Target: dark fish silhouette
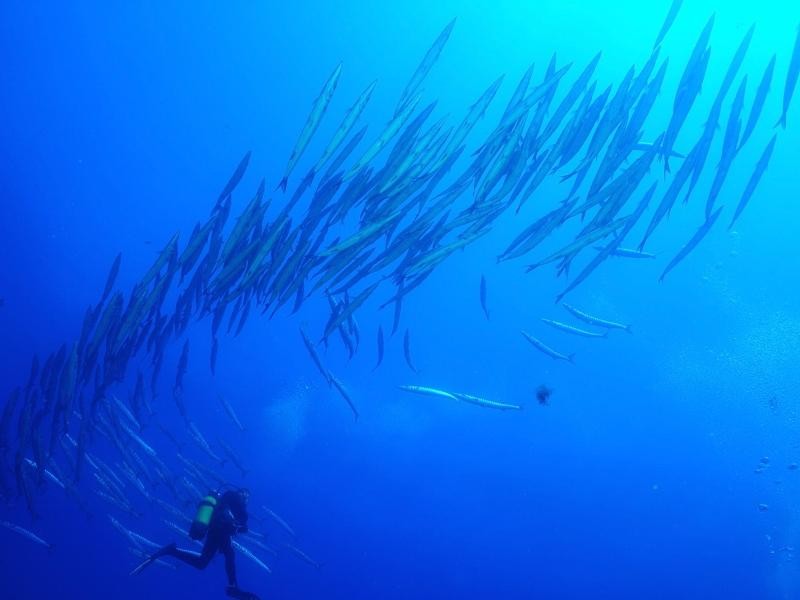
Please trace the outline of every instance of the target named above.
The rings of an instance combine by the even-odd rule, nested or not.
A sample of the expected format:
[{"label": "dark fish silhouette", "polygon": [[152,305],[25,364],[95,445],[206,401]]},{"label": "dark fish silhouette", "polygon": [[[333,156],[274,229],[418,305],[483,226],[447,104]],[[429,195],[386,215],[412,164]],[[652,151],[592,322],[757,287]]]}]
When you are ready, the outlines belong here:
[{"label": "dark fish silhouette", "polygon": [[110,293],[116,280],[120,266],[122,253],[120,251],[117,255],[108,274],[105,286],[101,298],[101,304],[106,300]]},{"label": "dark fish silhouette", "polygon": [[699,243],[707,234],[718,218],[721,212],[724,207],[719,207],[715,212],[710,215],[692,237],[680,250],[677,254],[666,267],[659,278],[660,283],[664,279],[666,275],[686,257]]},{"label": "dark fish silhouette", "polygon": [[410,333],[407,328],[404,335],[404,341],[403,345],[404,349],[404,355],[406,363],[413,372],[418,373],[418,371],[414,365],[412,361],[411,353],[410,348]]},{"label": "dark fish silhouette", "polygon": [[487,290],[486,279],[482,274],[480,282],[480,301],[482,309],[487,320],[491,319],[490,318],[489,311],[487,307]]},{"label": "dark fish silhouette", "polygon": [[743,146],[750,137],[758,122],[763,110],[764,104],[770,88],[776,60],[774,53],[764,72],[755,96],[746,125],[739,141],[739,149]]},{"label": "dark fish silhouette", "polygon": [[784,130],[786,127],[787,114],[793,96],[800,72],[800,25],[797,26],[797,34],[790,64],[788,69],[784,87],[783,106],[782,113],[776,126],[781,126]]},{"label": "dark fish silhouette", "polygon": [[767,168],[774,148],[777,136],[773,136],[769,143],[765,148],[749,180],[745,190],[737,206],[733,217],[729,226],[729,230],[734,224],[739,217],[751,198],[760,180]]},{"label": "dark fish silhouette", "polygon": [[674,22],[683,3],[683,0],[673,0],[668,13],[656,38],[653,47],[656,48],[660,45]]},{"label": "dark fish silhouette", "polygon": [[373,371],[377,369],[381,364],[383,359],[384,353],[384,335],[383,331],[382,326],[379,326],[377,336],[377,347],[378,359]]},{"label": "dark fish silhouette", "polygon": [[343,64],[339,63],[326,81],[314,103],[288,161],[282,178],[278,185],[281,190],[286,191],[288,179],[317,130],[337,87]]},{"label": "dark fish silhouette", "polygon": [[706,219],[713,211],[713,206],[730,169],[732,162],[738,151],[739,145],[738,137],[741,130],[741,113],[747,80],[745,75],[731,107],[723,144],[722,152],[715,177],[706,203]]},{"label": "dark fish silhouette", "polygon": [[249,164],[249,161],[251,157],[251,153],[249,150],[240,161],[236,169],[223,189],[218,198],[216,208],[220,208],[225,200],[233,191],[241,180]]}]

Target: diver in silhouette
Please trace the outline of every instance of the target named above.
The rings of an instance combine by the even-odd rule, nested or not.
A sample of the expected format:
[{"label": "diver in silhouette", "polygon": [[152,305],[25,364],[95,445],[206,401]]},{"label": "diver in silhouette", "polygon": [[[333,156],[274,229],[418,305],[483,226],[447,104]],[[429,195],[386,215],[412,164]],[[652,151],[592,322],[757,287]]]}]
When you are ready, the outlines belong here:
[{"label": "diver in silhouette", "polygon": [[226,573],[228,578],[227,595],[240,600],[259,600],[255,594],[240,589],[237,582],[234,550],[232,544],[233,534],[246,532],[248,519],[247,506],[249,491],[245,489],[240,489],[209,494],[201,502],[190,531],[190,536],[195,540],[205,539],[201,554],[177,548],[175,542],[165,546],[150,556],[132,571],[130,575],[136,575],[153,562],[166,556],[172,556],[198,569],[204,569],[218,552],[224,555]]}]

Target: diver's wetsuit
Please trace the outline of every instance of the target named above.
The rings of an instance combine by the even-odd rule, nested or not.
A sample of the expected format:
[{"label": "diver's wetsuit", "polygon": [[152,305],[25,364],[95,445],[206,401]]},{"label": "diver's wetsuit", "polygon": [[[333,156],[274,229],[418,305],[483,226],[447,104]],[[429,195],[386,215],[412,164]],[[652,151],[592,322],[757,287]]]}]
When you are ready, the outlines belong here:
[{"label": "diver's wetsuit", "polygon": [[214,510],[203,548],[200,554],[180,549],[172,545],[163,549],[163,554],[174,557],[198,569],[204,569],[218,551],[225,556],[225,567],[229,584],[232,588],[238,588],[236,576],[235,557],[232,545],[232,537],[235,533],[246,532],[248,516],[245,503],[240,495],[233,491],[228,491],[221,496]]}]

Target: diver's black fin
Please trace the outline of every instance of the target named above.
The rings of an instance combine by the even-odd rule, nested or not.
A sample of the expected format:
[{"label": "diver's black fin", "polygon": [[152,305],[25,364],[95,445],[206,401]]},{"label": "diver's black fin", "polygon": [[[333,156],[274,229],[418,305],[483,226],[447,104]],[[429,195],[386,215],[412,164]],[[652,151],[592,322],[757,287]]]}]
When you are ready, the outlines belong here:
[{"label": "diver's black fin", "polygon": [[260,600],[258,596],[250,592],[245,591],[233,586],[228,586],[226,590],[227,595],[238,600]]},{"label": "diver's black fin", "polygon": [[134,576],[139,574],[147,567],[159,558],[155,555],[151,555],[145,559],[138,565],[129,573],[130,576]]},{"label": "diver's black fin", "polygon": [[145,559],[138,565],[129,573],[130,576],[134,576],[140,574],[144,569],[157,560],[161,558],[167,554],[169,550],[175,548],[175,544],[173,543],[159,550]]}]

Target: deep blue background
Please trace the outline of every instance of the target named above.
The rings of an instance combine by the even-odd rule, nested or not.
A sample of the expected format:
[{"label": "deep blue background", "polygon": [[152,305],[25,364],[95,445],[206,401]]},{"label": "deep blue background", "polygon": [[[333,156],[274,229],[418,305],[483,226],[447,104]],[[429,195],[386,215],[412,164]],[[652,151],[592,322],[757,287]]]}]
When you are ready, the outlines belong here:
[{"label": "deep blue background", "polygon": [[[340,399],[322,385],[296,333],[303,320],[316,332],[326,321],[326,307],[318,298],[294,318],[252,319],[240,337],[222,339],[216,379],[208,371],[208,322],[194,327],[186,398],[202,430],[229,439],[246,457],[254,505],[267,504],[287,518],[298,532],[298,545],[324,565],[318,572],[288,555],[265,557],[275,571],[269,577],[240,557],[241,584],[267,598],[636,598],[800,598],[800,574],[788,551],[769,552],[798,542],[798,474],[785,467],[800,458],[796,420],[800,324],[797,166],[800,159],[800,103],[796,103],[759,190],[732,233],[724,228],[776,119],[800,10],[785,3],[717,3],[693,0],[685,6],[663,48],[671,60],[665,90],[647,128],[651,134],[665,126],[680,71],[706,18],[717,10],[712,59],[705,89],[678,145],[684,150],[693,142],[732,52],[751,21],[758,27],[743,70],[750,74],[746,109],[771,53],[778,53],[775,81],[760,126],[736,163],[720,200],[729,209],[704,243],[660,285],[657,274],[701,221],[710,168],[689,205],[678,208],[651,240],[658,261],[610,261],[569,299],[589,311],[633,324],[633,335],[613,331],[608,340],[582,340],[545,329],[538,317],[566,318],[552,300],[563,284],[546,269],[524,276],[519,260],[496,266],[494,258],[525,225],[563,196],[553,181],[542,187],[526,214],[504,217],[490,235],[447,261],[404,305],[403,325],[410,328],[418,376],[404,366],[400,335],[390,340],[382,369],[372,374],[376,326],[390,327],[391,315],[371,303],[359,312],[363,348],[350,364],[335,343],[325,359],[351,389],[363,416],[356,425]],[[554,49],[562,62],[584,63],[601,48],[600,87],[619,80],[632,62],[642,65],[669,4],[570,2],[407,2],[389,6],[362,2],[111,3],[4,3],[0,8],[2,142],[0,154],[0,393],[24,380],[32,353],[45,354],[76,335],[85,307],[96,299],[115,253],[123,250],[121,288],[130,288],[176,228],[185,234],[204,216],[244,150],[254,150],[250,170],[234,200],[240,209],[262,175],[274,186],[320,85],[340,59],[345,68],[329,114],[306,158],[312,161],[355,96],[376,76],[380,82],[365,117],[373,137],[386,121],[408,76],[444,24],[458,15],[457,27],[425,87],[426,99],[440,98],[437,114],[457,119],[493,78],[508,74],[499,98],[472,139],[474,144],[492,126],[523,70],[535,60],[537,79]],[[97,503],[90,522],[54,488],[42,499],[43,519],[33,524],[21,508],[3,509],[0,517],[31,527],[56,545],[52,553],[0,529],[0,595],[4,598],[219,598],[225,582],[220,560],[203,573],[154,569],[133,580],[126,575],[135,561]],[[522,413],[499,413],[403,394],[395,386],[406,383],[436,386],[526,405]],[[564,351],[577,352],[576,365],[556,364],[529,347],[518,333],[523,328],[536,332]],[[213,396],[223,392],[249,426],[242,436],[227,424]],[[161,542],[175,537],[154,519],[121,521]],[[492,321],[484,321],[478,302],[479,275],[487,276]],[[537,406],[532,395],[541,382],[556,388],[550,407]],[[158,414],[179,426],[165,383]],[[752,472],[764,454],[772,460],[760,476]],[[177,346],[163,372],[172,377]]]}]

